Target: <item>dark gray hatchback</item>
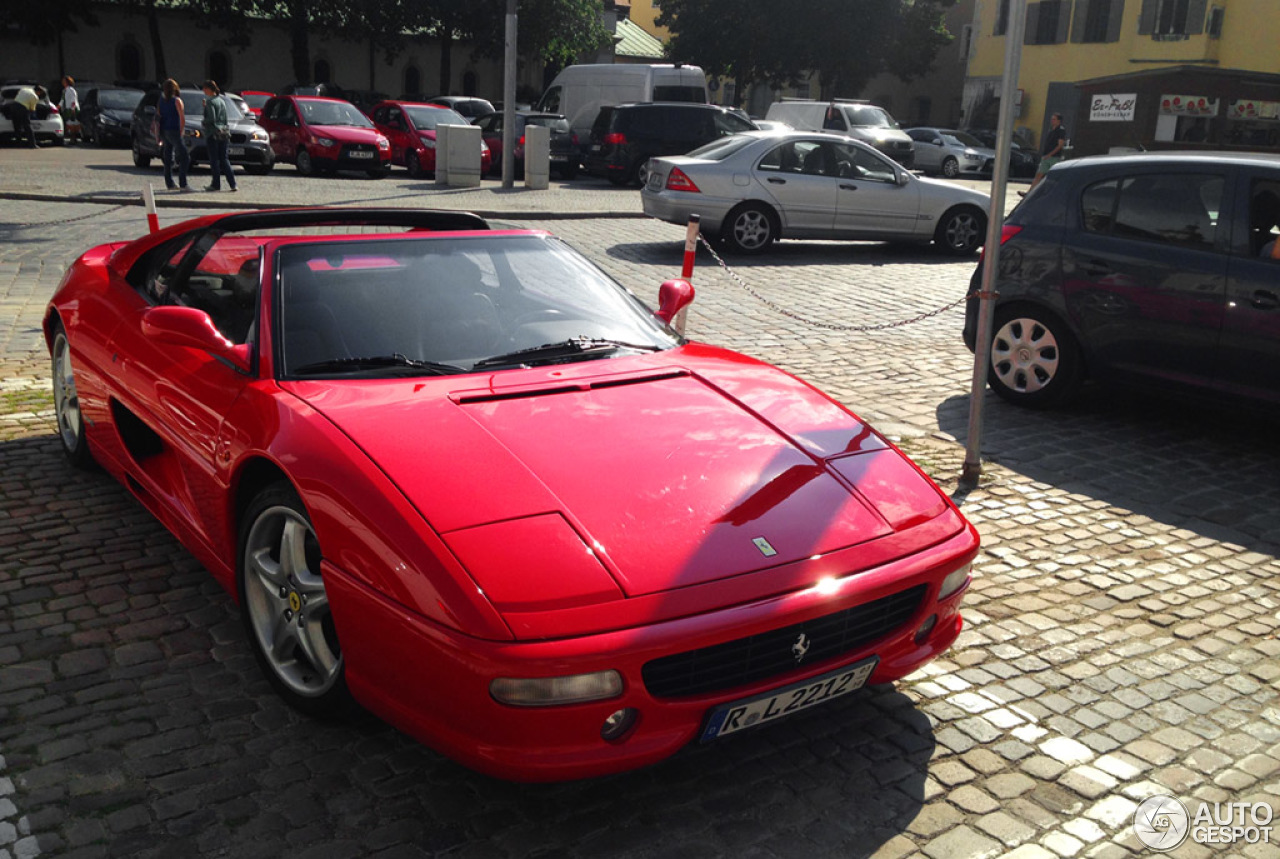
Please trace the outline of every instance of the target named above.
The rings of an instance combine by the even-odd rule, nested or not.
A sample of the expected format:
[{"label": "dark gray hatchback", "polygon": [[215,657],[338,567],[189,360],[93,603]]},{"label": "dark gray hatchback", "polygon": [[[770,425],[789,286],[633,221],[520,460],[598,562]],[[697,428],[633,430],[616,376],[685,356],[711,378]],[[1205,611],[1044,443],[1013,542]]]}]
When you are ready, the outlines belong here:
[{"label": "dark gray hatchback", "polygon": [[677,102],[670,103],[654,102],[602,107],[593,124],[584,164],[587,173],[607,178],[616,185],[643,184],[645,162],[654,157],[684,154],[722,137],[756,129],[754,123],[723,107],[705,104]]},{"label": "dark gray hatchback", "polygon": [[[1229,395],[1280,406],[1280,257],[1273,256],[1280,213],[1280,156],[1213,152],[1180,152],[1091,157],[1059,164],[1007,218],[1002,239],[989,380],[994,391],[1009,402],[1041,408],[1066,401],[1086,378],[1165,389]],[[963,338],[971,350],[976,342],[977,301],[968,303]],[[980,284],[981,263],[970,284],[973,290]]]}]

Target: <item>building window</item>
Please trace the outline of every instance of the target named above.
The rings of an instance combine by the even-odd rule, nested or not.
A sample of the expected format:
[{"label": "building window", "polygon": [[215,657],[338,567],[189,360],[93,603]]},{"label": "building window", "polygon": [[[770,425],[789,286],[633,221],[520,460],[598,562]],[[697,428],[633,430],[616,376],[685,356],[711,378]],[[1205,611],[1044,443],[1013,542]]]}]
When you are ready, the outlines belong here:
[{"label": "building window", "polygon": [[1158,35],[1178,35],[1187,33],[1187,21],[1189,0],[1163,0],[1157,13],[1155,28],[1154,32]]},{"label": "building window", "polygon": [[1088,4],[1084,11],[1084,29],[1081,41],[1087,43],[1099,43],[1109,41],[1108,34],[1112,0],[1089,0]]},{"label": "building window", "polygon": [[209,54],[207,65],[208,77],[218,83],[221,88],[226,89],[231,82],[230,61],[228,55],[222,51],[214,51]]},{"label": "building window", "polygon": [[313,71],[314,83],[329,83],[331,80],[331,67],[329,61],[325,59],[317,59],[314,64]]},{"label": "building window", "polygon": [[1066,41],[1066,26],[1070,11],[1065,0],[1041,0],[1041,2],[1030,4],[1027,8],[1027,19],[1024,37],[1024,44],[1056,44]]},{"label": "building window", "polygon": [[1149,35],[1158,40],[1178,40],[1203,33],[1204,29],[1208,0],[1142,0],[1138,31],[1140,35]]},{"label": "building window", "polygon": [[117,66],[120,78],[127,81],[140,81],[144,77],[142,52],[137,45],[131,42],[127,42],[120,45],[117,56]]},{"label": "building window", "polygon": [[467,96],[475,96],[477,93],[477,78],[474,71],[466,71],[463,75],[463,94]]},{"label": "building window", "polygon": [[1215,39],[1221,38],[1225,11],[1223,7],[1219,6],[1215,6],[1210,10],[1207,27],[1208,36]]},{"label": "building window", "polygon": [[408,96],[423,96],[421,84],[421,74],[418,68],[414,65],[410,64],[404,69],[403,86],[404,94]]},{"label": "building window", "polygon": [[1008,26],[1009,10],[1010,0],[1000,0],[993,35],[1000,36],[1006,34]]}]

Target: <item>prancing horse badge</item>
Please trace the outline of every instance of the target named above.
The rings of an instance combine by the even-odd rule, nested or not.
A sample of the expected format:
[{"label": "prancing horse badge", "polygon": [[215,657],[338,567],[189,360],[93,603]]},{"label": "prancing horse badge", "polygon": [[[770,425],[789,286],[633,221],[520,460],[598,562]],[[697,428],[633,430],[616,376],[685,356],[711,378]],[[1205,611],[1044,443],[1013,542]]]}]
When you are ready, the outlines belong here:
[{"label": "prancing horse badge", "polygon": [[765,557],[770,557],[774,556],[778,553],[764,537],[758,537],[753,539],[754,544]]}]

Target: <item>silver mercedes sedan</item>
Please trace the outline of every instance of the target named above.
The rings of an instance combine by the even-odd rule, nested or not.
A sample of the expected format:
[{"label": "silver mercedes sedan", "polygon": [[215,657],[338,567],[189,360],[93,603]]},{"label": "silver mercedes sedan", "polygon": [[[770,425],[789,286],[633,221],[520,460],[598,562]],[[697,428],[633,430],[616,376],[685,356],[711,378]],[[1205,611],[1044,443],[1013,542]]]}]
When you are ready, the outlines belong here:
[{"label": "silver mercedes sedan", "polygon": [[642,192],[644,213],[672,224],[686,224],[692,214],[700,215],[702,231],[721,238],[731,250],[758,254],[779,238],[873,240],[933,242],[944,252],[961,256],[973,254],[984,242],[989,195],[951,183],[915,176],[867,145],[843,136],[818,132],[745,132],[723,138],[684,155],[650,159]]}]

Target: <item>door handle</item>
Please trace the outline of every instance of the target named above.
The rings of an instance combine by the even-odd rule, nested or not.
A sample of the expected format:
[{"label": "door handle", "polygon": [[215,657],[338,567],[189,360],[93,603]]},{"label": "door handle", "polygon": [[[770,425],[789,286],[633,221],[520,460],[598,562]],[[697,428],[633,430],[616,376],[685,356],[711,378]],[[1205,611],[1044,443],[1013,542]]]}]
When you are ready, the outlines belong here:
[{"label": "door handle", "polygon": [[858,190],[858,186],[850,184],[842,183],[839,186],[840,189],[854,191]]},{"label": "door handle", "polygon": [[1266,290],[1256,290],[1253,294],[1250,304],[1253,308],[1261,310],[1274,310],[1280,307],[1280,296],[1274,292]]},{"label": "door handle", "polygon": [[786,184],[786,180],[781,178],[771,177],[767,179],[767,183],[783,185]]}]

